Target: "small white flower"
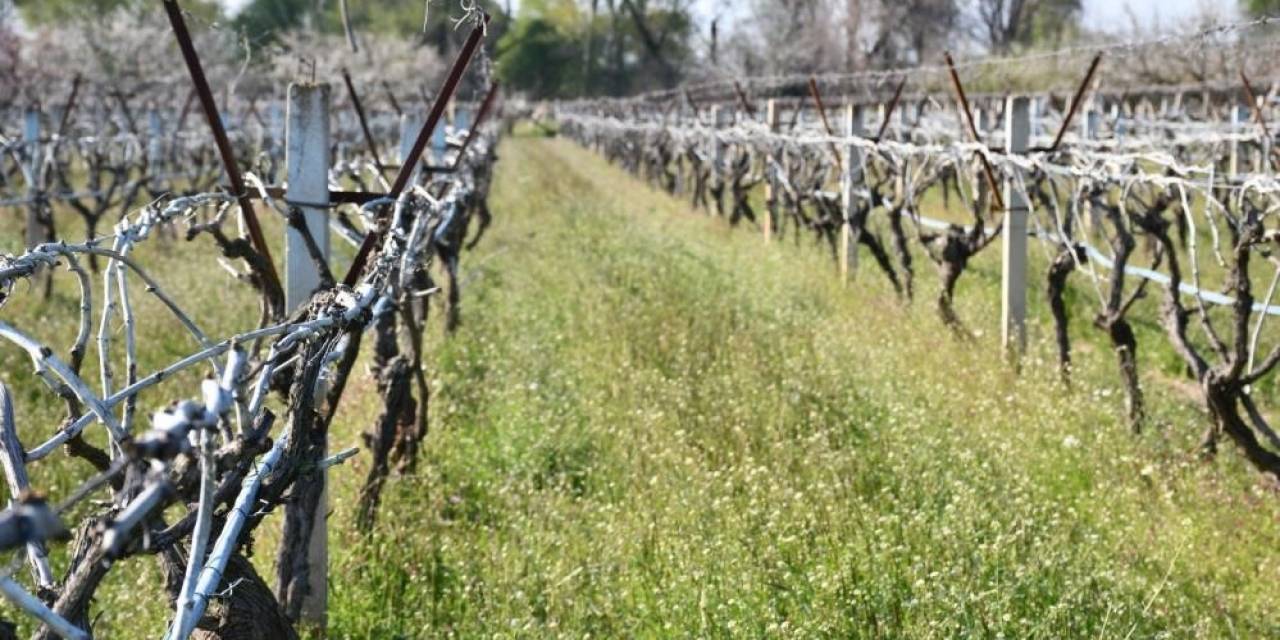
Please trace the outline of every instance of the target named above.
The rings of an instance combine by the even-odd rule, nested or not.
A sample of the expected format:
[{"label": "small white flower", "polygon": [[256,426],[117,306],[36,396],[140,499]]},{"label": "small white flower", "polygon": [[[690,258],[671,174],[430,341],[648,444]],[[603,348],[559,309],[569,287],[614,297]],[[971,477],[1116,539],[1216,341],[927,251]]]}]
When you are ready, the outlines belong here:
[{"label": "small white flower", "polygon": [[1064,438],[1062,443],[1065,448],[1072,449],[1078,448],[1080,445],[1079,439],[1074,436],[1069,435]]}]

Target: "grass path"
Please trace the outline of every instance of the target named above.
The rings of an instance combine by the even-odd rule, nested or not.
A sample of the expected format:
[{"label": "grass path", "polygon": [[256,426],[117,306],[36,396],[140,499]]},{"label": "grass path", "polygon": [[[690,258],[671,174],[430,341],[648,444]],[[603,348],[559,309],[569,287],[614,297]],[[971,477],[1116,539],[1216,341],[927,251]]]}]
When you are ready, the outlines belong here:
[{"label": "grass path", "polygon": [[[920,302],[903,308],[870,272],[848,289],[835,282],[832,265],[816,250],[761,246],[758,236],[690,212],[684,204],[653,192],[567,141],[519,138],[505,142],[493,203],[498,221],[486,242],[465,261],[464,326],[456,338],[434,344],[432,430],[418,474],[390,484],[377,535],[367,540],[335,527],[331,619],[339,636],[587,637],[1260,637],[1280,634],[1270,606],[1280,591],[1276,497],[1229,452],[1210,465],[1185,455],[1202,419],[1171,394],[1150,390],[1159,428],[1135,440],[1123,424],[1112,364],[1105,349],[1080,349],[1078,387],[1067,393],[1046,372],[1047,347],[1037,341],[1023,377],[990,354],[998,293],[981,267],[962,284],[960,312],[988,334],[973,346],[949,340],[927,304],[937,280],[922,270]],[[351,522],[350,496],[363,468],[335,471],[335,522]],[[361,401],[346,409],[337,439],[348,441],[371,417]]]}]

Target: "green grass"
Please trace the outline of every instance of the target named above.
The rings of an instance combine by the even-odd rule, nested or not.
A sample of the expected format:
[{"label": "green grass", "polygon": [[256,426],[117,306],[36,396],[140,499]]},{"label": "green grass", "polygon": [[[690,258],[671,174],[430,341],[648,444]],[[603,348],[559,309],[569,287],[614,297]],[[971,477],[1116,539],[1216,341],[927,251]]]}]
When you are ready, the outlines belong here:
[{"label": "green grass", "polygon": [[[330,620],[333,637],[1043,637],[1266,637],[1280,634],[1270,615],[1278,585],[1276,495],[1229,448],[1212,464],[1189,455],[1205,419],[1181,393],[1158,378],[1177,376],[1177,365],[1144,369],[1155,426],[1142,436],[1129,436],[1113,360],[1083,311],[1091,293],[1076,283],[1077,385],[1068,392],[1056,382],[1038,282],[1032,294],[1032,346],[1021,376],[997,356],[998,246],[979,258],[958,291],[959,313],[982,334],[975,345],[952,341],[930,306],[937,283],[929,263],[918,261],[918,302],[901,306],[867,259],[853,286],[841,286],[825,253],[790,241],[764,247],[758,235],[693,212],[563,140],[516,138],[505,142],[492,204],[497,218],[491,237],[464,260],[463,328],[449,340],[432,327],[432,427],[417,474],[389,483],[376,534],[366,538],[354,532],[354,494],[369,464],[363,455],[332,471]],[[158,596],[152,559],[128,561],[101,593],[105,637],[155,636],[166,612]],[[377,414],[372,384],[363,373],[354,380],[331,439],[333,448],[350,445]],[[0,378],[40,401],[19,355],[0,345]],[[0,317],[22,326],[37,317],[69,318],[71,301],[56,307],[6,307]],[[1157,326],[1142,327],[1143,359],[1166,358]],[[215,328],[237,327],[244,310],[207,308]],[[57,405],[22,409],[32,419],[57,419]],[[259,566],[270,565],[272,534],[257,542]],[[72,473],[59,461],[44,478]],[[175,257],[170,279],[188,278]],[[152,365],[173,354],[147,353]]]},{"label": "green grass", "polygon": [[372,556],[355,555],[334,593],[339,630],[353,635],[580,636],[1191,637],[1274,635],[1266,616],[1277,568],[1266,556],[1277,535],[1271,493],[1231,454],[1208,466],[1187,455],[1202,420],[1179,395],[1151,385],[1159,429],[1137,439],[1126,434],[1110,355],[1101,349],[1083,349],[1077,389],[1066,393],[1048,370],[1040,328],[1025,375],[1018,377],[995,355],[993,265],[982,261],[961,288],[961,311],[988,336],[972,346],[950,341],[927,303],[935,280],[925,274],[920,304],[902,309],[870,270],[851,289],[839,286],[821,252],[763,245],[754,233],[734,232],[639,184],[566,141],[516,140],[507,144],[494,203],[502,224],[471,266],[462,334],[440,346],[432,433],[422,476],[395,486],[389,509],[406,517],[374,536]]}]

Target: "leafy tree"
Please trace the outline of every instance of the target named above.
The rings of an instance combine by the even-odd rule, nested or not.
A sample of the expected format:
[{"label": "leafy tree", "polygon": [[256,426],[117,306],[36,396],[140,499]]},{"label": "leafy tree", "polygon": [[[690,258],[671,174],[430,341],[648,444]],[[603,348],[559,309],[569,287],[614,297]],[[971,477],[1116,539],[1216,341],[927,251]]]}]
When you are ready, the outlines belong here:
[{"label": "leafy tree", "polygon": [[[119,10],[136,11],[159,10],[154,0],[14,0],[25,22],[32,25],[56,25],[72,22],[88,21],[102,19]],[[206,20],[211,20],[221,16],[221,9],[214,0],[185,0],[181,3],[184,9]]]},{"label": "leafy tree", "polygon": [[[434,0],[426,4],[422,0],[349,0],[348,5],[350,22],[356,33],[386,34],[418,39],[421,43],[435,46],[442,55],[455,50],[466,34],[466,28],[457,28],[455,21],[461,14],[457,0]],[[235,18],[235,23],[255,43],[273,42],[280,33],[302,28],[316,30],[322,33],[338,34],[344,32],[337,0],[251,0]],[[477,4],[492,15],[488,36],[492,40],[500,37],[506,27],[506,12],[495,0],[483,0]]]},{"label": "leafy tree", "polygon": [[1275,16],[1280,15],[1280,0],[1241,0],[1241,9],[1247,14],[1253,17]]},{"label": "leafy tree", "polygon": [[979,0],[977,4],[979,38],[984,41],[993,52],[1006,53],[1015,45],[1030,46],[1046,41],[1059,41],[1077,26],[1083,10],[1082,0]]},{"label": "leafy tree", "polygon": [[539,17],[518,19],[512,28],[498,44],[499,56],[498,76],[505,84],[530,93],[534,98],[544,98],[559,95],[565,92],[579,80],[575,71],[578,67],[572,63],[580,58],[578,43],[559,30],[552,21]]},{"label": "leafy tree", "polygon": [[[692,57],[689,42],[694,29],[684,0],[592,0],[585,3],[592,9],[586,12],[575,0],[525,0],[510,30],[497,46],[498,73],[508,85],[540,97],[593,94],[624,95],[651,88],[675,86],[683,77],[686,64]],[[598,12],[602,3],[606,12]]]},{"label": "leafy tree", "polygon": [[279,33],[299,27],[316,17],[314,0],[252,0],[235,17],[234,22],[237,27],[244,30],[252,41],[259,42],[270,39]]}]

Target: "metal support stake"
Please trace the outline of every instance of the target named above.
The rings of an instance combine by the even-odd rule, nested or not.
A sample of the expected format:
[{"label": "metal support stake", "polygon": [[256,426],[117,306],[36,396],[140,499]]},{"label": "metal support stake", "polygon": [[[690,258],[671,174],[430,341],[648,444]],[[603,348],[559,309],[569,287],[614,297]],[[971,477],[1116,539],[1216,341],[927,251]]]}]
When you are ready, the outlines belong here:
[{"label": "metal support stake", "polygon": [[460,167],[473,140],[482,127],[492,108],[500,86],[496,82],[491,85],[476,114],[474,121],[467,118],[467,133],[462,145],[455,158],[453,169]]},{"label": "metal support stake", "polygon": [[369,151],[380,175],[383,173],[383,164],[379,155],[376,141],[370,130],[365,113],[359,95],[354,86],[348,71],[345,67],[342,72],[343,79],[356,114]]},{"label": "metal support stake", "polygon": [[272,257],[246,189],[222,120],[192,41],[181,10],[176,0],[164,0],[164,6],[192,81],[193,87],[209,125],[232,192],[232,196],[236,198],[253,247],[260,255],[264,263],[264,287],[268,300],[281,293],[282,287]]},{"label": "metal support stake", "polygon": [[[427,145],[430,135],[440,122],[447,104],[454,94],[464,72],[481,42],[490,19],[486,12],[480,23],[475,26],[455,61],[440,91],[437,95],[430,112],[415,140],[408,156],[412,158],[414,166]],[[369,255],[381,240],[381,232],[375,231],[368,234],[359,249],[344,279],[344,283],[351,287],[358,281]],[[403,163],[387,196],[397,199],[409,182],[417,167]]]}]

